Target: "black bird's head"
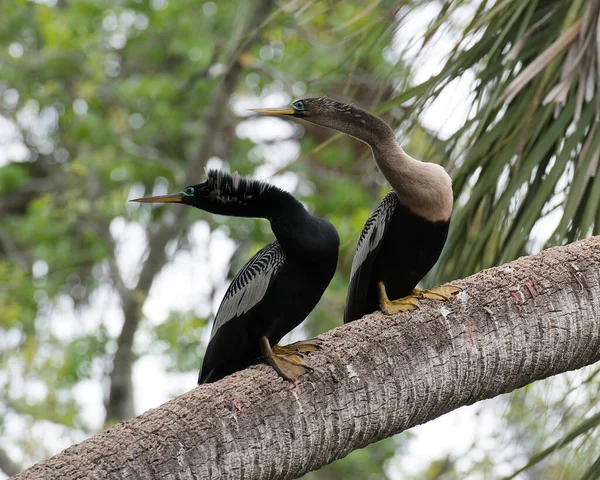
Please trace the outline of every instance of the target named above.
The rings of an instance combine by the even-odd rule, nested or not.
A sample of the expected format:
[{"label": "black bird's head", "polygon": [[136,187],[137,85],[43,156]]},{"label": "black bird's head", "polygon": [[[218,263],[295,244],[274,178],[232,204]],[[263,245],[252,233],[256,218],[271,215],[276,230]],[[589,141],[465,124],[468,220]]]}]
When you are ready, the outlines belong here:
[{"label": "black bird's head", "polygon": [[134,199],[130,201],[146,203],[179,203],[195,207],[212,213],[246,217],[266,217],[283,203],[288,203],[290,198],[296,203],[301,204],[295,201],[291,195],[275,186],[256,180],[241,177],[237,172],[231,173],[215,170],[208,170],[206,182],[186,187],[178,193]]}]

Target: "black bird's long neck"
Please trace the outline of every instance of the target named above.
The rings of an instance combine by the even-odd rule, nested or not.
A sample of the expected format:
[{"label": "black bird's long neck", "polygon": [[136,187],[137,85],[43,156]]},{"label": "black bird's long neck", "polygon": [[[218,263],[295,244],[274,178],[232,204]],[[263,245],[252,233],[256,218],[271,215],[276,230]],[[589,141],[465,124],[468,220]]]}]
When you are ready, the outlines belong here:
[{"label": "black bird's long neck", "polygon": [[210,171],[206,183],[196,186],[196,195],[192,197],[185,197],[183,202],[211,213],[229,216],[263,218],[270,221],[273,232],[282,246],[293,249],[302,248],[306,242],[310,243],[312,239],[309,233],[318,219],[309,214],[302,204],[291,194],[276,187],[259,181],[241,178],[236,174],[231,175],[223,172]]},{"label": "black bird's long neck", "polygon": [[319,236],[317,233],[317,226],[320,220],[310,214],[299,201],[290,195],[291,199],[288,199],[282,202],[280,209],[269,218],[273,232],[280,244],[288,251],[302,251],[311,250],[317,246],[312,244],[319,242]]},{"label": "black bird's long neck", "polygon": [[295,252],[304,252],[318,248],[320,238],[317,233],[319,224],[322,220],[311,215],[299,201],[291,194],[277,188],[271,188],[263,193],[257,203],[256,207],[260,217],[269,220],[273,233],[281,245],[288,254]]}]

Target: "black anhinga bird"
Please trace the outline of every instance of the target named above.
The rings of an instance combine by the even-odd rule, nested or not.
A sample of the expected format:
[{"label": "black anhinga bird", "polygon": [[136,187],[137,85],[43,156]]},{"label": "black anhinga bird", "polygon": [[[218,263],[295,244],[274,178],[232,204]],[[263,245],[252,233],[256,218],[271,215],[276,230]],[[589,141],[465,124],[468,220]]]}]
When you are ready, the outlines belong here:
[{"label": "black anhinga bird", "polygon": [[318,344],[314,341],[298,342],[288,346],[275,345],[284,335],[302,322],[317,304],[333,276],[337,266],[339,239],[336,229],[328,221],[310,214],[293,195],[267,183],[242,178],[236,173],[232,174],[211,170],[205,183],[188,187],[176,194],[142,198],[133,201],[150,203],[165,202],[183,203],[213,213],[231,216],[264,218],[269,220],[277,240],[264,247],[245,264],[232,281],[218,310],[197,383],[213,382],[256,363],[262,353],[267,361],[284,379],[293,380],[310,368],[302,360],[303,354],[314,351]]},{"label": "black anhinga bird", "polygon": [[439,287],[424,291],[414,289],[418,283],[434,265],[440,255],[446,240],[453,203],[453,194],[450,176],[441,165],[422,162],[409,156],[398,143],[394,132],[382,119],[360,108],[324,97],[299,99],[289,107],[252,109],[258,113],[273,115],[289,115],[348,134],[371,146],[376,163],[393,189],[383,200],[366,223],[361,233],[352,265],[352,269],[344,319],[345,323],[359,318],[380,308],[387,314],[411,310],[418,306],[418,298],[446,299],[460,289],[451,286]]}]

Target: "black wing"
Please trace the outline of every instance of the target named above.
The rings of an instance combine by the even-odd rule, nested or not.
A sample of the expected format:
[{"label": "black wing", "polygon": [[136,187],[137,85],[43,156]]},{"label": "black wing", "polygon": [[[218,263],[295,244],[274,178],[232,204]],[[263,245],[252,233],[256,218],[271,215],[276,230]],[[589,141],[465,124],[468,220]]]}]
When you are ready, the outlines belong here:
[{"label": "black wing", "polygon": [[266,246],[254,255],[242,268],[234,278],[227,291],[216,315],[211,334],[212,340],[219,328],[232,319],[246,313],[263,299],[269,287],[283,267],[286,257],[285,253],[277,240]]},{"label": "black wing", "polygon": [[392,217],[398,205],[398,198],[392,190],[384,198],[367,221],[361,233],[353,261],[344,317],[345,323],[362,317],[364,310],[370,285],[373,265]]}]

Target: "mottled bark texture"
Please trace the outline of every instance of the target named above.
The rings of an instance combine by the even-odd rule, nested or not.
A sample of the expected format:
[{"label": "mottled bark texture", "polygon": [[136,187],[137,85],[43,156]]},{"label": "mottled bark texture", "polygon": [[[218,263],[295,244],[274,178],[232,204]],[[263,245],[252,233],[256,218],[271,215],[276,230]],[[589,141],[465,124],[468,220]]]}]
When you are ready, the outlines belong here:
[{"label": "mottled bark texture", "polygon": [[297,477],[366,445],[432,419],[461,406],[504,393],[549,376],[581,367],[600,360],[599,310],[600,236],[563,247],[556,248],[453,282],[465,291],[447,303],[425,300],[418,311],[386,317],[379,312],[321,335],[323,348],[309,357],[315,371],[302,377],[295,389],[277,376],[271,367],[257,365],[214,384],[201,386],[161,406],[99,434],[16,476],[20,479],[41,478],[110,478],[285,479]]}]

